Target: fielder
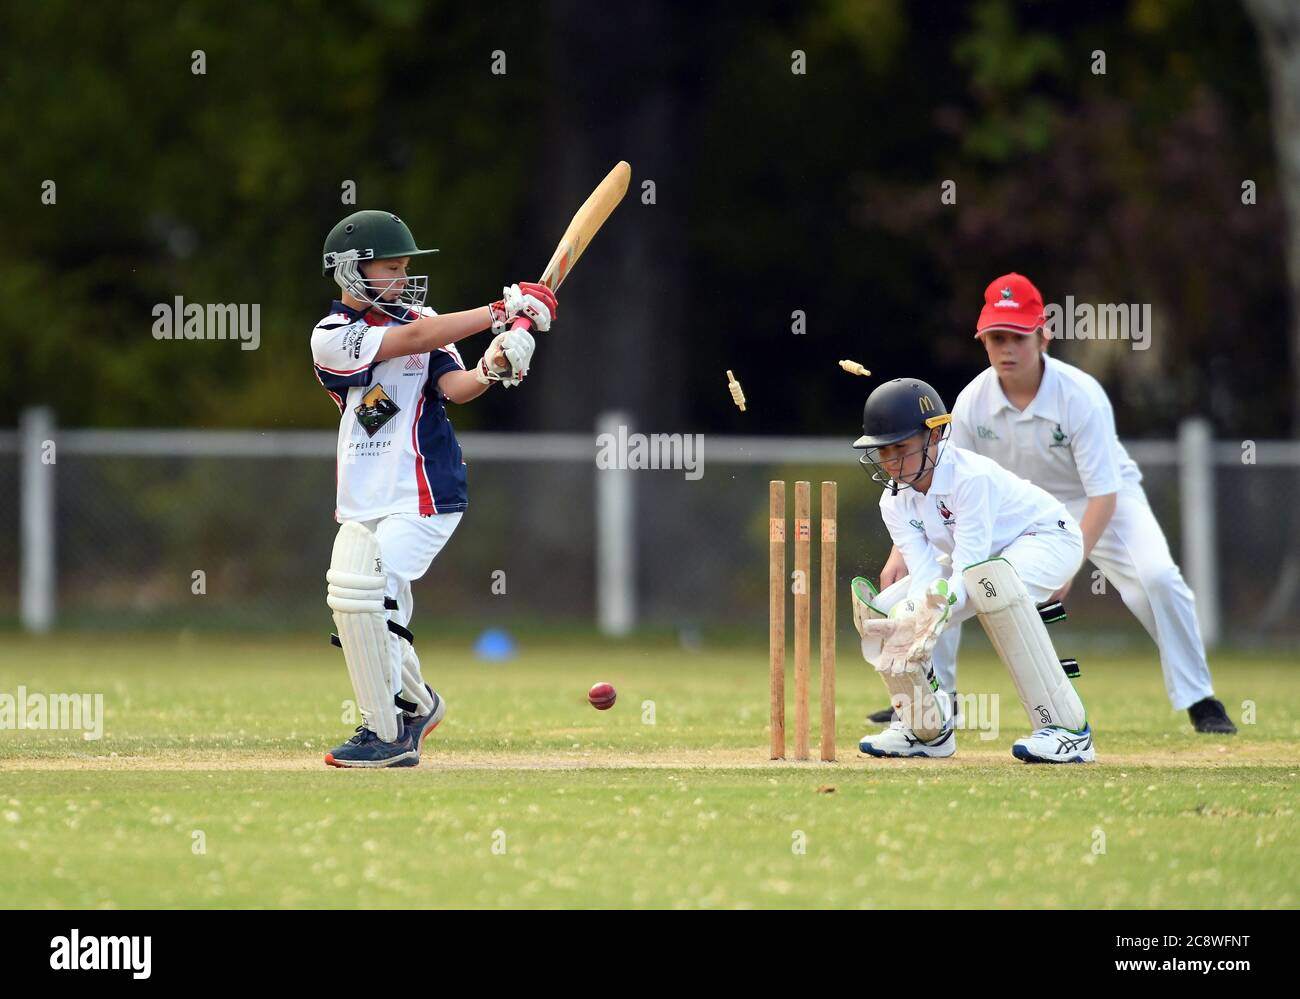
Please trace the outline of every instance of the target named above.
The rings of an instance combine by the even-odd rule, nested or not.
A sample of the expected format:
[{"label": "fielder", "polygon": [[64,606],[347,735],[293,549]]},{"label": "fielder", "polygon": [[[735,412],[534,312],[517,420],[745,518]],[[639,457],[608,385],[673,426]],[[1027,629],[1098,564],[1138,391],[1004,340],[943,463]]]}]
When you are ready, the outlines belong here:
[{"label": "fielder", "polygon": [[[428,278],[406,273],[412,258],[438,252],[418,248],[407,226],[395,214],[362,210],[341,220],[324,243],[324,274],[332,275],[342,294],[312,332],[311,345],[316,377],[338,407],[341,419],[338,438],[336,519],[340,524],[327,574],[327,601],[363,720],[353,737],[324,757],[334,767],[416,766],[425,739],[444,717],[446,702],[424,681],[409,625],[413,611],[411,583],[421,578],[457,528],[467,504],[465,463],[446,411],[446,402],[467,403],[496,383],[518,386],[528,372],[535,342],[528,332],[507,329],[512,319],[522,315],[545,332],[556,314],[558,302],[546,286],[524,282],[504,288],[503,299],[469,311],[440,315],[424,305]],[[467,370],[454,343],[490,327],[496,334],[477,366]]]},{"label": "fielder", "polygon": [[890,693],[896,720],[880,734],[864,736],[859,747],[869,756],[948,757],[956,750],[951,703],[935,677],[931,655],[946,628],[977,614],[998,654],[1008,669],[1035,731],[1013,743],[1012,754],[1024,762],[1085,763],[1095,760],[1092,733],[1081,701],[1058,658],[1036,606],[1068,582],[1082,563],[1083,543],[1079,526],[1061,502],[987,458],[947,442],[952,417],[931,386],[915,379],[897,379],[875,388],[865,404],[862,436],[853,445],[865,450],[861,462],[885,488],[880,500],[881,517],[912,573],[878,594],[863,577],[852,580],[852,601],[864,658],[874,666]]},{"label": "fielder", "polygon": [[[1197,733],[1234,734],[1237,730],[1214,693],[1191,590],[1184,581],[1141,485],[1141,473],[1117,438],[1112,407],[1101,385],[1087,373],[1047,355],[1048,333],[1041,294],[1027,278],[1013,272],[989,284],[975,334],[986,350],[990,365],[960,393],[953,408],[951,444],[991,458],[1061,500],[1081,525],[1085,557],[1116,587],[1121,597],[1157,645],[1169,700],[1176,710],[1187,710]],[[934,663],[942,687],[955,692],[959,628],[950,629],[936,648]],[[904,556],[895,547],[881,577],[882,588],[908,571]],[[1068,581],[1050,597],[1054,604],[1064,600],[1071,588]]]}]

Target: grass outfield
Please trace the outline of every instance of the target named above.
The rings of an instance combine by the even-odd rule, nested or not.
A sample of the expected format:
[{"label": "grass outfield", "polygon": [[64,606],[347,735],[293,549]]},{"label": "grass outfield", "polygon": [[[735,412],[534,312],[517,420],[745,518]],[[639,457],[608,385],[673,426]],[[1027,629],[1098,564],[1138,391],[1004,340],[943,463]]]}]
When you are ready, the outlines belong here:
[{"label": "grass outfield", "polygon": [[[765,650],[686,652],[672,645],[547,641],[505,665],[476,662],[463,644],[420,644],[427,671],[450,707],[416,769],[364,772],[326,769],[321,756],[351,732],[339,717],[350,690],[340,654],[314,639],[9,638],[0,653],[0,693],[103,692],[106,718],[102,741],[58,731],[0,731],[0,895],[6,907],[553,906],[765,907],[804,906],[1294,907],[1300,904],[1300,846],[1295,809],[1300,740],[1300,662],[1274,655],[1220,656],[1214,662],[1219,695],[1240,724],[1243,700],[1253,702],[1257,719],[1234,738],[1199,737],[1167,703],[1154,657],[1086,656],[1080,688],[1096,733],[1099,763],[1085,767],[1028,767],[1011,758],[1008,745],[1028,728],[1008,678],[984,648],[963,657],[961,689],[1000,693],[1003,718],[996,739],[962,732],[957,756],[947,761],[875,761],[856,755],[863,713],[884,703],[883,686],[842,645],[839,675],[839,764],[767,762]],[[608,713],[587,706],[584,691],[598,679],[616,684],[620,702]]]}]

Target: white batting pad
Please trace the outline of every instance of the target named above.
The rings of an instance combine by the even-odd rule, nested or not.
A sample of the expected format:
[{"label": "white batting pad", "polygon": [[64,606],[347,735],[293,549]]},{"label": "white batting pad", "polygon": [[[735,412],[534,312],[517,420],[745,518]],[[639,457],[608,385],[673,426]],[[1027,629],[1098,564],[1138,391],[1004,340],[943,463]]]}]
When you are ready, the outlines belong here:
[{"label": "white batting pad", "polygon": [[425,685],[421,672],[420,663],[414,649],[409,643],[401,642],[401,669],[402,695],[405,700],[418,704],[418,715],[427,715],[433,710],[433,699]]},{"label": "white batting pad", "polygon": [[385,578],[378,538],[369,530],[354,521],[341,525],[333,547],[331,566],[327,573],[327,602],[332,611],[353,687],[367,726],[386,742],[396,741],[399,731],[394,696],[400,685],[399,670],[387,625],[388,613],[384,604]]},{"label": "white batting pad", "polygon": [[1065,676],[1045,625],[1016,570],[1004,558],[996,558],[968,567],[963,573],[968,595],[993,646],[1010,672],[1025,709],[1035,727],[1056,725],[1078,731],[1087,723],[1084,707],[1070,680]]}]

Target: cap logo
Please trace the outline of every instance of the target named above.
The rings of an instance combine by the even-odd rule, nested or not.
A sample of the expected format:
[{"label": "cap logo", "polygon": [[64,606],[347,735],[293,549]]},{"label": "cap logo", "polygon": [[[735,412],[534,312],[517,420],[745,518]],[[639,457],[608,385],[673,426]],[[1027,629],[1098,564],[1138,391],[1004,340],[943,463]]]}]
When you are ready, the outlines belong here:
[{"label": "cap logo", "polygon": [[1001,295],[1003,299],[1010,299],[1012,296],[1012,291],[1010,287],[1005,287],[1001,289]]},{"label": "cap logo", "polygon": [[930,412],[934,410],[934,404],[928,396],[922,395],[919,399],[919,407],[921,413]]}]

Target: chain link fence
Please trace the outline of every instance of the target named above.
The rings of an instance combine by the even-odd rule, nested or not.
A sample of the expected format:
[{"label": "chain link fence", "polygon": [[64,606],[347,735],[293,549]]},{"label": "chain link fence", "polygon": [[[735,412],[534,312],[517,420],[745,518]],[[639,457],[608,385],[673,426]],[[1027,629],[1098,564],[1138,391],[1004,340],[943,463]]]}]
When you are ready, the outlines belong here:
[{"label": "chain link fence", "polygon": [[[839,482],[838,574],[842,596],[852,575],[877,576],[890,547],[876,508],[880,489],[856,467],[856,456],[843,441],[705,437],[700,477],[677,470],[614,471],[597,469],[592,435],[465,435],[471,505],[454,537],[415,590],[417,621],[423,629],[590,629],[596,620],[619,633],[627,628],[678,633],[687,642],[707,633],[767,640],[767,482],[811,480],[816,539],[820,480]],[[335,533],[333,437],[328,433],[65,431],[50,429],[54,461],[45,464],[17,432],[0,433],[0,506],[16,529],[0,534],[0,614],[14,628],[43,603],[22,590],[46,587],[47,625],[58,628],[330,629],[324,578]],[[1290,443],[1260,444],[1258,464],[1243,464],[1238,448],[1221,444],[1208,449],[1214,485],[1192,500],[1217,510],[1210,559],[1224,641],[1295,645],[1300,639],[1300,518],[1290,502],[1300,486],[1300,448]],[[1148,495],[1180,561],[1188,500],[1174,441],[1130,444],[1142,466]],[[1069,599],[1070,629],[1102,643],[1142,637],[1139,626],[1085,564]],[[601,614],[602,592],[627,605],[611,617]],[[846,634],[852,626],[845,596],[839,617]],[[619,490],[602,489],[603,476],[621,476]],[[48,581],[30,563],[48,561]],[[35,491],[23,473],[45,478]],[[813,543],[813,579],[817,578],[817,543]]]}]

